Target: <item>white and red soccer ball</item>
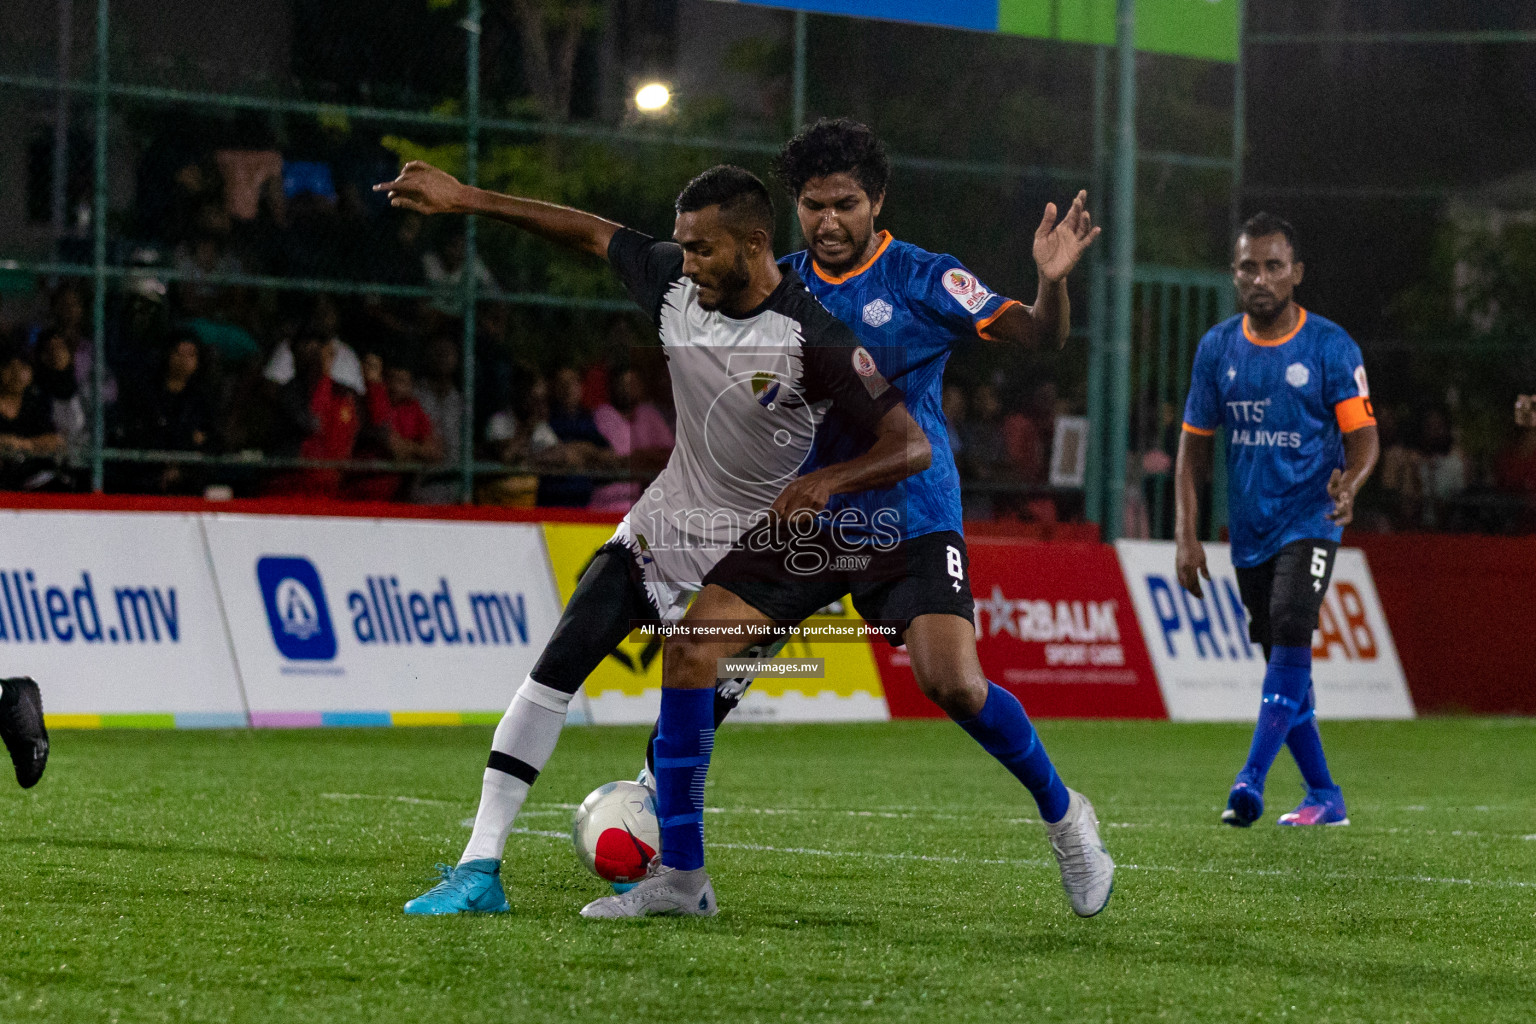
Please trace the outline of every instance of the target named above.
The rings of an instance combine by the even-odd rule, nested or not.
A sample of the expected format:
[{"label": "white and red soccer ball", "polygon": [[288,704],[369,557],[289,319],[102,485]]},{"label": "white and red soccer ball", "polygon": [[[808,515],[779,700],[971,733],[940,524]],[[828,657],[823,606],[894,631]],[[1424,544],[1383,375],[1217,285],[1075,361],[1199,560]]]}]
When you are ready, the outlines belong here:
[{"label": "white and red soccer ball", "polygon": [[653,794],[644,786],[634,782],[618,781],[603,785],[588,795],[574,813],[572,836],[577,856],[586,867],[599,877],[609,882],[626,883],[640,881],[660,846],[660,828]]}]

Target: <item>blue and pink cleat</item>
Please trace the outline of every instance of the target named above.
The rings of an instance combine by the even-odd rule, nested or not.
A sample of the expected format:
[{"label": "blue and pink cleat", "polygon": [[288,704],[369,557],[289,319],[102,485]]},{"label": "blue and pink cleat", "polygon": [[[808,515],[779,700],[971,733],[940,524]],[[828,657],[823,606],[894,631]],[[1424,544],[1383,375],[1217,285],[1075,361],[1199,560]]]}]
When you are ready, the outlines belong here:
[{"label": "blue and pink cleat", "polygon": [[1321,825],[1344,826],[1350,824],[1341,790],[1337,788],[1327,789],[1309,789],[1306,798],[1293,810],[1279,817],[1278,824],[1285,826],[1310,826]]}]

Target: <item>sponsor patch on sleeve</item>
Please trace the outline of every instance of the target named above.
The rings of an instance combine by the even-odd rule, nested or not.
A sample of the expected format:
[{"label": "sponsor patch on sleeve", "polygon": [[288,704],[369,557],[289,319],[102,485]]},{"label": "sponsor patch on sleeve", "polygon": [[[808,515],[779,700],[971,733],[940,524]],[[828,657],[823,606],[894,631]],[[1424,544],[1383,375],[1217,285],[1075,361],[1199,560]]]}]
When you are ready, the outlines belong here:
[{"label": "sponsor patch on sleeve", "polygon": [[1355,367],[1354,375],[1354,379],[1357,385],[1358,392],[1358,396],[1364,398],[1369,398],[1369,390],[1366,373],[1363,365]]},{"label": "sponsor patch on sleeve", "polygon": [[953,268],[946,271],[943,276],[943,287],[968,313],[973,315],[981,310],[993,294],[982,285],[975,276],[960,268]]},{"label": "sponsor patch on sleeve", "polygon": [[858,346],[853,350],[852,359],[853,368],[860,377],[872,377],[878,373],[877,367],[872,357],[863,346]]},{"label": "sponsor patch on sleeve", "polygon": [[872,399],[879,399],[891,386],[880,373],[872,355],[862,346],[858,346],[852,352],[852,367]]}]

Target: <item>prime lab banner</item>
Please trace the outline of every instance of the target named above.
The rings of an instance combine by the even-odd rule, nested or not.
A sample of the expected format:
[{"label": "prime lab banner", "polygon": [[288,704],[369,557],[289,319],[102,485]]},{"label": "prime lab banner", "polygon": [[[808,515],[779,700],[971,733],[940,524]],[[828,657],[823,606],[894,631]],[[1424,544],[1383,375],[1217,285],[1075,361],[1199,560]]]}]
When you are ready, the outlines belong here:
[{"label": "prime lab banner", "polygon": [[198,515],[116,512],[4,511],[0,513],[0,675],[30,675],[42,682],[49,724],[67,726],[244,726],[246,710],[208,565]]},{"label": "prime lab banner", "polygon": [[[1179,585],[1175,573],[1175,546],[1172,542],[1120,541],[1115,545],[1170,716],[1174,720],[1251,720],[1257,712],[1265,666],[1261,648],[1248,640],[1247,622],[1227,544],[1205,544],[1211,581],[1203,581],[1204,599],[1196,599]],[[1414,710],[1396,648],[1363,553],[1351,547],[1339,551],[1313,643],[1313,673],[1319,717],[1338,719],[1413,718]]]},{"label": "prime lab banner", "polygon": [[473,720],[498,718],[551,634],[560,610],[538,524],[250,515],[207,515],[204,520],[212,566],[227,615],[229,630],[256,726],[419,724]]}]

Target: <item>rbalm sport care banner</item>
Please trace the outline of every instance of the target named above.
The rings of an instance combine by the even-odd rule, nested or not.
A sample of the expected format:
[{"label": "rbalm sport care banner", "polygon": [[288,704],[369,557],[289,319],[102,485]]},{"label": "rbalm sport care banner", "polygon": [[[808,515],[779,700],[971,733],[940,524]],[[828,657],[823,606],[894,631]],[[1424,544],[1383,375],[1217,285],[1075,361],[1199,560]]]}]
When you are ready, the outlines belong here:
[{"label": "rbalm sport care banner", "polygon": [[207,561],[199,517],[193,514],[108,512],[0,511],[0,676],[29,675],[41,681],[51,724],[95,725],[106,724],[143,725],[246,725],[245,709]]},{"label": "rbalm sport care banner", "polygon": [[538,525],[284,516],[211,515],[204,518],[209,548],[255,725],[406,724],[414,713],[504,710],[550,636],[560,611]]},{"label": "rbalm sport care banner", "polygon": [[[1175,545],[1170,542],[1120,541],[1115,545],[1172,720],[1253,720],[1258,712],[1265,666],[1262,649],[1248,640],[1247,620],[1227,544],[1205,544],[1210,581],[1201,581],[1205,599],[1196,599],[1179,585],[1175,571]],[[1340,548],[1313,641],[1313,672],[1318,716],[1335,719],[1413,718],[1414,710],[1393,640],[1363,553],[1358,549]]]},{"label": "rbalm sport care banner", "polygon": [[[1165,713],[1156,678],[1112,547],[1096,543],[1042,543],[974,536],[967,543],[979,659],[988,678],[1017,696],[1032,717],[1164,718]],[[911,670],[907,650],[874,641],[892,717],[942,717],[942,712],[921,694]]]}]

